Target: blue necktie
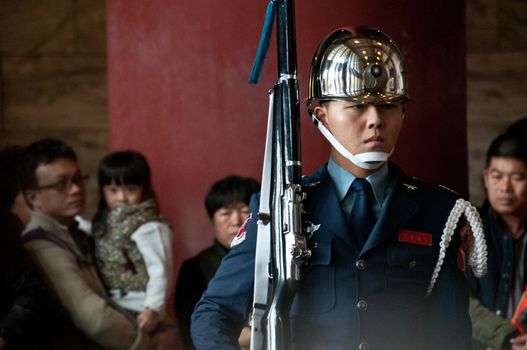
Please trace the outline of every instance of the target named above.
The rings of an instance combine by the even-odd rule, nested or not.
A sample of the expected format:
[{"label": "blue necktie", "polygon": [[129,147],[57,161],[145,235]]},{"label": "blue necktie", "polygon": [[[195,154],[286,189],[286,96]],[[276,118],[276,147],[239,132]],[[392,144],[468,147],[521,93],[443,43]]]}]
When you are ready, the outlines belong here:
[{"label": "blue necktie", "polygon": [[357,177],[350,186],[350,191],[355,192],[355,201],[350,214],[350,227],[360,250],[364,246],[375,223],[375,217],[372,211],[371,202],[373,195],[372,187],[368,181]]}]

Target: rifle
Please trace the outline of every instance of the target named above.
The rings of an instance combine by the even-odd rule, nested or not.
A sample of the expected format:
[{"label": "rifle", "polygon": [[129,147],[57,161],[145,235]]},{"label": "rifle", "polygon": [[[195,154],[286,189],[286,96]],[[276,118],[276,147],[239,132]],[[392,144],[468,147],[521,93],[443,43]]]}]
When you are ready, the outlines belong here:
[{"label": "rifle", "polygon": [[258,236],[255,261],[255,275],[253,305],[251,320],[251,350],[270,349],[286,349],[290,348],[289,323],[289,312],[303,267],[311,253],[307,247],[307,229],[302,219],[302,202],[305,196],[301,189],[300,132],[299,104],[297,75],[294,12],[294,0],[272,0],[268,7],[262,38],[250,81],[256,84],[269,42],[270,33],[276,12],[277,24],[278,79],[270,93],[270,103],[262,178],[262,186],[258,219]]}]

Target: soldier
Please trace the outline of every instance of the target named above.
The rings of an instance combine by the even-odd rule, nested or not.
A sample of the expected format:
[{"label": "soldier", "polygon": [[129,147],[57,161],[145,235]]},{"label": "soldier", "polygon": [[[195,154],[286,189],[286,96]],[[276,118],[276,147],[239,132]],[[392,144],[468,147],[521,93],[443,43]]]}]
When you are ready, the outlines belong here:
[{"label": "soldier", "polygon": [[[403,58],[395,43],[381,31],[372,28],[360,27],[352,29],[340,29],[326,37],[315,54],[310,71],[308,109],[314,122],[331,144],[330,159],[312,175],[303,179],[303,187],[307,195],[304,205],[309,221],[321,225],[307,241],[312,254],[299,285],[290,313],[291,340],[293,349],[470,349],[471,326],[468,314],[468,290],[465,277],[456,261],[462,241],[459,232],[463,223],[448,220],[450,214],[469,207],[456,193],[406,176],[397,166],[388,162],[403,123],[405,103],[408,97]],[[197,349],[236,348],[238,335],[249,313],[253,294],[254,255],[256,238],[257,198],[253,197],[251,204],[251,218],[234,242],[230,254],[226,257],[195,310],[192,321],[192,337]]]}]

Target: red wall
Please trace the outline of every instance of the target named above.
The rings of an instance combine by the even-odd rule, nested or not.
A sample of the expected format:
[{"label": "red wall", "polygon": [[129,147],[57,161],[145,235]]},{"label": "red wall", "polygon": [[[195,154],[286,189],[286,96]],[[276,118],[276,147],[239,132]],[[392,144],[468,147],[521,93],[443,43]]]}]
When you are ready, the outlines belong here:
[{"label": "red wall", "polygon": [[[221,177],[234,173],[260,178],[267,115],[268,91],[276,77],[275,33],[259,85],[249,85],[247,81],[257,47],[268,0],[176,0],[107,0],[109,107],[109,142],[111,150],[133,148],[143,152],[153,168],[154,185],[163,211],[173,224],[176,269],[183,260],[211,243],[212,233],[203,204],[203,198],[213,182]],[[339,27],[361,24],[376,25],[395,39],[407,57],[409,83],[412,100],[407,107],[405,125],[392,159],[397,162],[410,174],[431,182],[443,184],[467,195],[467,164],[465,90],[465,49],[464,2],[456,0],[435,1],[409,0],[392,1],[306,0],[296,2],[297,44],[301,101],[305,101],[308,67],[316,47],[325,35]],[[327,159],[328,145],[311,124],[302,105],[303,171],[308,174]]]}]

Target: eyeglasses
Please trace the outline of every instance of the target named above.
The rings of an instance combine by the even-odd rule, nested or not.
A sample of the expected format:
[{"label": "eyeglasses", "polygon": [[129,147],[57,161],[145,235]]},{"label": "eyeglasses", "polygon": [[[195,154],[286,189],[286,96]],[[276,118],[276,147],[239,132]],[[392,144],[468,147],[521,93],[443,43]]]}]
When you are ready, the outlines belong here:
[{"label": "eyeglasses", "polygon": [[64,192],[70,190],[74,184],[80,187],[84,185],[88,181],[90,177],[89,175],[77,174],[75,176],[63,179],[53,184],[40,186],[36,188],[39,190],[54,189],[60,192]]}]

